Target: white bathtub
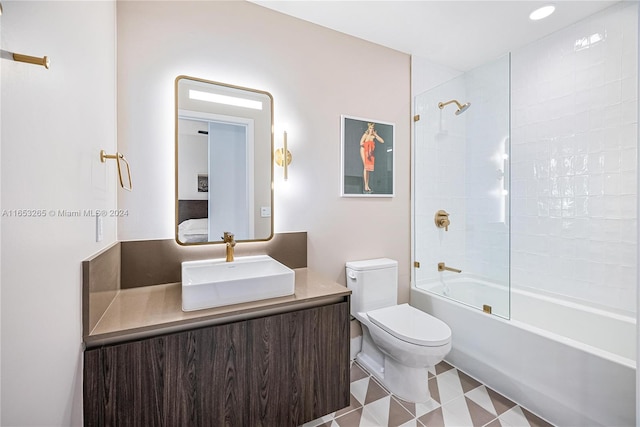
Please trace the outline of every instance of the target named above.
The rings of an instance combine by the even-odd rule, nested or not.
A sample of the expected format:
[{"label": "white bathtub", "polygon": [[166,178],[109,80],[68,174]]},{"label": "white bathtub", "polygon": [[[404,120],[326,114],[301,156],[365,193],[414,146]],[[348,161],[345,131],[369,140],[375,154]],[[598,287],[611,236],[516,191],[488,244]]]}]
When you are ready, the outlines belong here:
[{"label": "white bathtub", "polygon": [[429,288],[438,293],[442,292],[441,284],[420,285],[411,288],[411,305],[440,318],[451,327],[453,348],[446,360],[513,400],[558,426],[635,426],[635,319],[517,289],[508,294],[506,288],[478,280],[460,279],[448,282],[449,297],[462,297],[471,305],[491,304],[493,313],[507,317],[510,299],[512,319],[508,320],[456,302],[421,288]]}]

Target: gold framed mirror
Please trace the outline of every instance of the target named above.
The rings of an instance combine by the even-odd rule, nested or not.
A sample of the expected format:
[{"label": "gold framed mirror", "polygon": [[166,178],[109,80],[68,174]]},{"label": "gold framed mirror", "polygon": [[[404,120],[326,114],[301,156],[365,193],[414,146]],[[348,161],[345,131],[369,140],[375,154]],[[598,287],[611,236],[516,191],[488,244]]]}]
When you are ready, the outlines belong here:
[{"label": "gold framed mirror", "polygon": [[182,245],[197,245],[223,242],[222,238],[224,231],[233,233],[237,242],[270,240],[273,235],[273,97],[268,92],[231,85],[188,76],[178,76],[175,81],[175,101],[176,241]]}]

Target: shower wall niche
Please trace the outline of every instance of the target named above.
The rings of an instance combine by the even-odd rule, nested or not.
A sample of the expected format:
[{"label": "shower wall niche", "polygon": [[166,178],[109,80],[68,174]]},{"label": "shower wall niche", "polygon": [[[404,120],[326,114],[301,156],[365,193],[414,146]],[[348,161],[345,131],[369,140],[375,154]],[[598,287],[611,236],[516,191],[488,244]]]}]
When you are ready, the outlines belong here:
[{"label": "shower wall niche", "polygon": [[[419,266],[414,268],[414,283],[418,286],[481,309],[489,307],[493,314],[509,318],[509,167],[510,137],[509,133],[510,101],[510,55],[505,55],[492,62],[472,70],[415,97],[415,111],[420,117],[415,126],[414,167],[414,257]],[[436,227],[433,218],[437,210],[445,210],[450,214],[448,231]],[[471,281],[485,284],[481,293],[465,293],[457,284]],[[458,108],[455,103],[438,109],[438,104],[447,102],[453,99],[462,104],[471,103],[469,108],[455,115]],[[439,272],[436,265],[441,262],[453,268],[461,269],[463,273]]]}]

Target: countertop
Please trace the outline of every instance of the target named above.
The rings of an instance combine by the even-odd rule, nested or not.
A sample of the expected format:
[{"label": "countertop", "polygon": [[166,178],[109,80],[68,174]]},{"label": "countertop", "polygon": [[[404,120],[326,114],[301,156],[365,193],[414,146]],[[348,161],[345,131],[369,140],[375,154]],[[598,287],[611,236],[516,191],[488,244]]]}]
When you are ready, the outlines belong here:
[{"label": "countertop", "polygon": [[181,298],[181,286],[180,282],[120,290],[102,317],[91,332],[84,339],[85,347],[91,347],[137,339],[199,327],[244,320],[342,301],[347,296],[352,293],[349,289],[306,268],[295,269],[295,293],[289,296],[186,312],[182,311]]}]

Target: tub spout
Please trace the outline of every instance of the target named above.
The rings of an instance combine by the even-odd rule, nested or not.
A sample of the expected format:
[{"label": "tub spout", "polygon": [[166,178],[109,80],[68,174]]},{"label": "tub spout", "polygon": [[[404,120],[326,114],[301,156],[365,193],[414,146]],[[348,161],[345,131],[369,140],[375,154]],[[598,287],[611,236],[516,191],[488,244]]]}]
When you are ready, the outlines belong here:
[{"label": "tub spout", "polygon": [[449,271],[457,273],[461,273],[463,271],[462,270],[446,266],[444,262],[441,262],[437,264],[437,268],[439,272],[445,271]]}]

